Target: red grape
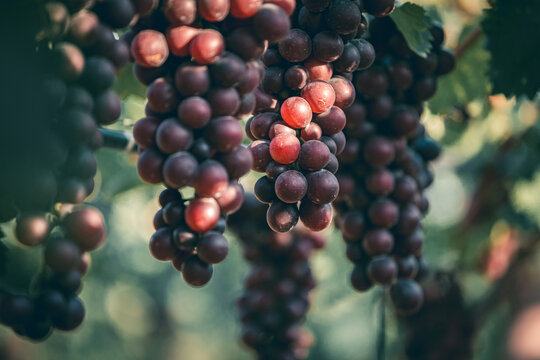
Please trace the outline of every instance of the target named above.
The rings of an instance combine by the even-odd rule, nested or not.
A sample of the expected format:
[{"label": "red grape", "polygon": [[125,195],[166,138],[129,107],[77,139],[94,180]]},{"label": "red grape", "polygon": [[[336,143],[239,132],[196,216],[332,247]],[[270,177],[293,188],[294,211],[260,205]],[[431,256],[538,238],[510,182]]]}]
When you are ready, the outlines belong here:
[{"label": "red grape", "polygon": [[311,122],[312,116],[312,110],[309,103],[304,99],[300,97],[295,96],[288,98],[282,103],[280,112],[283,119],[288,125],[294,128],[300,129],[305,127]]},{"label": "red grape", "polygon": [[272,158],[275,161],[282,164],[290,164],[294,162],[298,158],[300,151],[300,142],[296,136],[291,134],[285,134],[274,137],[270,143],[269,151]]},{"label": "red grape", "polygon": [[192,230],[199,233],[205,233],[211,230],[217,225],[220,215],[220,209],[216,200],[212,198],[196,198],[191,200],[185,210],[184,214],[186,223],[189,227]]}]

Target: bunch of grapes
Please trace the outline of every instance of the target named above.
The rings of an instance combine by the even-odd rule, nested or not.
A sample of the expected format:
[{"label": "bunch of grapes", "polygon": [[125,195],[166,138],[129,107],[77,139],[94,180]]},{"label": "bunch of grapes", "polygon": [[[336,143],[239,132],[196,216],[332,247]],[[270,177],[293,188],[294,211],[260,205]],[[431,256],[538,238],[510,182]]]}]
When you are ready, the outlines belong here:
[{"label": "bunch of grapes", "polygon": [[81,286],[81,279],[86,273],[90,264],[89,252],[101,246],[105,240],[106,233],[103,218],[98,210],[88,207],[77,207],[50,222],[38,215],[26,215],[18,219],[15,231],[18,241],[27,246],[34,247],[44,244],[43,270],[38,274],[32,283],[29,295],[5,291],[0,292],[0,323],[10,327],[19,335],[34,340],[44,340],[55,329],[63,331],[70,331],[76,328],[82,323],[85,313],[83,305],[77,295]]},{"label": "bunch of grapes", "polygon": [[309,293],[315,286],[315,281],[311,273],[309,258],[313,251],[324,247],[324,238],[310,231],[297,229],[293,232],[284,234],[274,232],[269,228],[264,219],[265,207],[252,196],[247,197],[242,208],[228,219],[230,227],[238,236],[244,247],[244,256],[251,264],[251,271],[245,281],[246,292],[238,301],[243,326],[242,339],[247,346],[255,350],[259,359],[302,359],[307,357],[312,341],[311,334],[301,327],[310,304]]},{"label": "bunch of grapes", "polygon": [[374,1],[366,2],[364,8],[357,2],[347,0],[305,1],[293,16],[293,29],[277,44],[269,48],[263,56],[263,61],[266,68],[257,97],[256,115],[246,123],[246,133],[253,142],[250,147],[254,160],[252,170],[265,173],[255,184],[255,194],[260,201],[269,205],[266,217],[269,226],[276,232],[288,232],[300,221],[312,231],[320,231],[328,227],[332,220],[332,203],[338,195],[339,184],[335,176],[339,166],[336,156],[342,153],[346,142],[343,132],[346,122],[345,110],[354,103],[356,94],[352,82],[352,72],[369,68],[375,59],[375,51],[370,43],[360,38],[366,31],[367,21],[362,11],[367,10],[378,16],[384,16],[393,9],[395,3],[387,1],[387,9],[373,8]]},{"label": "bunch of grapes", "polygon": [[[239,120],[252,112],[255,105],[254,89],[258,86],[262,72],[262,66],[258,60],[269,43],[277,41],[287,34],[290,24],[288,12],[294,10],[294,1],[272,2],[235,0],[215,1],[169,0],[164,2],[149,15],[141,18],[126,37],[130,41],[135,75],[140,82],[148,86],[146,116],[134,125],[133,135],[141,150],[137,166],[140,177],[150,184],[163,183],[168,189],[163,194],[161,204],[164,208],[155,215],[156,232],[150,243],[151,252],[158,260],[171,260],[187,282],[194,286],[202,286],[210,280],[212,273],[212,264],[222,261],[227,254],[228,248],[223,236],[223,217],[238,210],[242,203],[243,189],[236,181],[248,172],[252,164],[251,152],[242,145],[243,130]],[[195,197],[184,202],[178,191],[188,187],[194,188]],[[164,244],[176,246],[174,251],[162,252]]]},{"label": "bunch of grapes", "polygon": [[[475,326],[471,311],[466,306],[462,294],[461,288],[452,274],[438,272],[428,279],[422,280],[421,284],[425,297],[425,303],[419,312],[403,319],[407,334],[405,351],[408,358],[418,360],[434,360],[467,359],[471,358]],[[443,322],[445,326],[440,326]]]},{"label": "bunch of grapes", "polygon": [[[135,5],[141,2],[119,1],[66,1],[41,2],[33,10],[37,15],[33,30],[24,40],[16,37],[20,44],[14,46],[14,57],[22,63],[13,63],[13,70],[5,81],[13,81],[12,101],[6,107],[6,114],[11,120],[2,123],[2,141],[1,162],[6,168],[0,187],[0,223],[16,218],[15,233],[18,242],[29,247],[44,246],[44,266],[27,295],[13,293],[8,289],[3,290],[0,321],[21,335],[36,340],[46,338],[52,327],[62,330],[72,330],[80,324],[84,316],[84,307],[76,295],[88,266],[89,256],[87,252],[96,249],[105,239],[105,230],[101,214],[97,209],[77,208],[65,216],[60,216],[68,204],[81,203],[93,190],[97,164],[94,151],[103,144],[99,126],[111,124],[121,115],[121,101],[111,90],[117,71],[129,61],[129,48],[125,42],[117,39],[113,29],[126,27],[135,16],[141,13]],[[17,12],[29,5],[21,3],[19,8],[13,4]],[[33,102],[31,107],[25,104],[30,97]]]},{"label": "bunch of grapes", "polygon": [[[49,1],[39,8],[43,22],[32,44],[34,52],[28,59],[35,62],[34,76],[25,83],[27,76],[23,75],[16,83],[21,86],[21,93],[16,95],[14,106],[29,96],[36,98],[37,106],[31,109],[23,109],[17,116],[21,121],[12,121],[1,130],[8,136],[6,150],[1,156],[6,159],[7,172],[0,191],[1,222],[9,220],[18,213],[32,211],[49,211],[55,202],[70,203],[80,203],[92,192],[97,165],[93,152],[102,144],[102,137],[97,126],[112,124],[121,114],[121,101],[111,90],[117,71],[129,61],[129,50],[126,43],[115,38],[114,28],[126,26],[135,15],[134,7],[123,22],[113,20],[121,9],[107,7],[108,2],[97,3],[94,8],[86,9],[92,2],[88,1],[70,2],[57,2]],[[104,11],[109,15],[100,19],[97,14]],[[26,71],[28,63],[20,71]]]},{"label": "bunch of grapes", "polygon": [[377,60],[372,68],[354,73],[354,82],[358,97],[354,104],[346,110],[347,124],[345,131],[347,142],[344,150],[339,156],[341,167],[337,175],[340,183],[340,194],[335,203],[339,215],[338,223],[347,244],[347,256],[355,265],[351,278],[352,286],[359,291],[366,291],[374,284],[390,286],[391,297],[397,310],[403,313],[409,313],[419,310],[423,300],[422,290],[414,280],[423,264],[421,259],[423,238],[421,219],[428,209],[428,202],[423,191],[433,182],[433,175],[427,164],[441,154],[439,145],[427,135],[420,121],[424,101],[433,96],[436,90],[436,77],[450,72],[454,65],[454,58],[451,53],[441,48],[444,38],[443,29],[437,26],[431,27],[433,51],[425,58],[415,55],[410,49],[390,18],[377,18],[370,24],[370,40],[377,51]]}]

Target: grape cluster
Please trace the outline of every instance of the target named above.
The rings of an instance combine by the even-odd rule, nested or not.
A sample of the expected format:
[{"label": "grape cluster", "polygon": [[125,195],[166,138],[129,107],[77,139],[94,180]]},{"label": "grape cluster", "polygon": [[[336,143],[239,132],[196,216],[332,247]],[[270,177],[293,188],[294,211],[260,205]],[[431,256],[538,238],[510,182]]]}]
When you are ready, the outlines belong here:
[{"label": "grape cluster", "polygon": [[245,281],[246,293],[237,301],[243,326],[242,337],[244,344],[256,351],[258,359],[302,359],[307,357],[312,340],[310,334],[301,327],[310,304],[309,293],[316,285],[310,269],[309,258],[313,251],[324,247],[324,238],[310,231],[297,229],[290,233],[276,233],[269,228],[264,219],[265,207],[253,197],[247,197],[242,208],[228,219],[231,230],[237,234],[244,247],[244,256],[251,264],[251,271]]},{"label": "grape cluster", "polygon": [[436,92],[436,77],[448,73],[454,67],[454,59],[451,53],[441,48],[444,38],[443,30],[438,26],[432,26],[433,50],[426,58],[413,54],[390,18],[377,18],[370,24],[370,39],[377,51],[377,60],[371,69],[355,72],[353,81],[358,95],[354,104],[346,110],[347,124],[345,131],[347,142],[344,150],[339,156],[341,167],[337,175],[340,185],[340,193],[335,203],[339,215],[338,224],[347,243],[347,256],[355,265],[351,278],[352,286],[359,291],[368,290],[373,284],[391,286],[390,293],[396,309],[404,313],[410,313],[419,309],[423,300],[422,290],[414,280],[423,264],[421,259],[423,238],[421,219],[428,209],[428,201],[423,191],[433,182],[433,175],[427,164],[441,154],[439,145],[427,135],[420,119],[424,102]]},{"label": "grape cluster", "polygon": [[471,359],[475,326],[472,312],[466,307],[463,297],[461,287],[452,274],[437,272],[431,277],[422,281],[421,285],[425,296],[425,303],[419,312],[403,319],[407,333],[406,339],[405,350],[408,359],[423,360]]},{"label": "grape cluster", "polygon": [[[236,183],[230,186],[223,197],[230,199],[226,209],[220,201],[221,197],[217,201],[213,198],[196,198],[186,203],[179,191],[175,189],[164,189],[160,195],[159,201],[162,208],[156,214],[154,218],[154,226],[156,230],[150,240],[150,252],[157,259],[163,261],[171,261],[174,268],[182,273],[184,280],[192,286],[202,286],[209,282],[213,273],[213,264],[219,263],[225,259],[229,250],[227,239],[223,236],[226,226],[226,220],[224,216],[220,216],[220,209],[225,214],[236,211],[242,205],[243,197],[243,189],[240,184]],[[209,231],[205,230],[200,233],[196,230],[202,226],[206,227],[210,223],[215,224]]]},{"label": "grape cluster", "polygon": [[[247,121],[246,133],[253,142],[250,147],[254,160],[252,170],[265,173],[255,184],[255,194],[260,201],[269,205],[267,216],[268,225],[276,232],[288,232],[300,221],[312,231],[320,231],[328,227],[332,220],[332,203],[338,195],[339,187],[335,174],[339,166],[337,156],[344,150],[346,141],[342,131],[346,124],[345,110],[354,103],[356,94],[352,82],[352,72],[369,68],[376,58],[373,46],[361,37],[366,31],[367,21],[361,11],[374,8],[367,1],[365,9],[357,2],[346,0],[327,1],[305,1],[293,16],[293,27],[281,41],[267,50],[262,59],[266,68],[257,96],[256,116]],[[380,16],[393,9],[393,0],[390,9],[373,11]]]},{"label": "grape cluster", "polygon": [[15,231],[18,239],[22,244],[34,247],[44,243],[44,266],[33,282],[30,294],[22,294],[5,291],[0,292],[0,323],[10,327],[19,335],[36,341],[43,340],[54,330],[69,331],[75,329],[82,323],[85,313],[83,305],[77,295],[81,286],[81,279],[86,273],[90,264],[90,252],[101,246],[105,240],[106,231],[101,213],[96,209],[88,207],[79,207],[73,209],[59,218],[49,222],[46,218],[36,215],[28,215],[18,218]]},{"label": "grape cluster", "polygon": [[[99,126],[112,124],[121,114],[121,101],[111,90],[117,71],[129,61],[129,49],[126,43],[116,38],[113,29],[127,26],[139,12],[130,1],[66,1],[41,2],[34,9],[38,15],[33,33],[21,43],[29,48],[14,46],[17,59],[22,59],[21,64],[13,63],[13,72],[6,81],[14,81],[12,96],[14,101],[6,107],[6,114],[14,119],[2,123],[2,133],[7,139],[2,142],[1,162],[7,170],[0,185],[0,223],[16,217],[15,234],[18,241],[28,247],[44,246],[44,268],[32,285],[29,295],[11,293],[8,289],[3,291],[0,322],[11,327],[20,335],[37,340],[45,338],[53,327],[65,331],[75,329],[82,321],[85,312],[82,303],[76,296],[89,263],[88,252],[98,247],[105,240],[105,230],[101,213],[93,208],[76,208],[65,216],[67,205],[81,203],[93,190],[97,164],[94,151],[103,144]],[[126,3],[128,8],[116,5]],[[28,106],[29,98],[33,105]]]},{"label": "grape cluster", "polygon": [[[97,170],[96,160],[93,153],[103,142],[98,126],[112,124],[121,114],[121,102],[111,89],[117,71],[129,61],[129,50],[126,43],[116,39],[112,28],[126,26],[129,21],[121,22],[106,21],[107,17],[98,17],[102,8],[110,2],[97,3],[93,8],[86,9],[92,2],[88,1],[70,2],[57,2],[49,1],[40,8],[43,22],[33,41],[34,51],[31,58],[36,60],[35,76],[27,86],[25,96],[18,94],[17,103],[26,98],[35,96],[39,112],[23,109],[18,116],[20,120],[7,125],[5,129],[10,138],[6,147],[6,168],[9,168],[0,190],[1,210],[0,222],[7,221],[20,212],[37,211],[49,211],[54,203],[80,203],[92,192],[94,185],[93,178]],[[116,16],[119,9],[108,9],[109,16]],[[129,20],[136,14],[132,11]]]},{"label": "grape cluster", "polygon": [[[268,42],[276,42],[288,33],[290,25],[288,12],[294,10],[294,1],[261,1],[227,0],[221,1],[169,0],[164,2],[149,15],[141,18],[126,37],[130,43],[135,75],[140,82],[148,86],[146,116],[134,125],[133,135],[141,150],[137,166],[138,173],[145,182],[153,184],[163,183],[168,189],[163,194],[161,203],[163,207],[156,215],[156,231],[150,243],[152,253],[158,260],[172,260],[178,270],[182,271],[185,280],[191,285],[200,286],[208,282],[212,274],[212,265],[223,260],[228,248],[223,236],[223,217],[238,210],[242,203],[243,189],[236,181],[248,172],[252,163],[251,152],[242,145],[244,131],[238,120],[252,113],[255,105],[254,89],[258,86],[263,70],[258,58],[263,54]],[[195,192],[195,198],[184,201],[178,191],[191,186]],[[173,251],[172,243],[177,245],[180,255]],[[165,243],[169,247],[166,252],[163,248]]]}]

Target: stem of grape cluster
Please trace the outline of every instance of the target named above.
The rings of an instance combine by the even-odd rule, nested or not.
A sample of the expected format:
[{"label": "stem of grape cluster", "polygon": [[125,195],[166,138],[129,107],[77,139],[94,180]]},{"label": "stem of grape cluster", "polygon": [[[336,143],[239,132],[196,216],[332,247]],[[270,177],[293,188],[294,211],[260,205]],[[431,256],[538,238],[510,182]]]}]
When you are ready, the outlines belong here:
[{"label": "stem of grape cluster", "polygon": [[386,302],[387,288],[381,288],[380,305],[380,319],[378,336],[377,341],[377,360],[385,360],[386,333]]},{"label": "stem of grape cluster", "polygon": [[106,148],[126,151],[127,152],[137,152],[138,148],[135,142],[131,133],[127,131],[120,131],[101,128],[100,127],[100,131],[103,137],[103,147]]}]

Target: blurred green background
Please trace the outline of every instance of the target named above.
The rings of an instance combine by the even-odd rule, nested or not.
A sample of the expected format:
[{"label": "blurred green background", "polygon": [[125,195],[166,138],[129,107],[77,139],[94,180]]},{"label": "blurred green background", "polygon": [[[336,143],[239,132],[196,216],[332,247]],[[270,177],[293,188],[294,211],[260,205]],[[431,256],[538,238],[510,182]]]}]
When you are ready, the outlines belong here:
[{"label": "blurred green background", "polygon": [[[211,284],[199,289],[189,287],[169,263],[161,263],[150,257],[147,242],[153,232],[152,217],[158,209],[157,196],[162,187],[145,185],[138,179],[135,168],[136,155],[104,149],[98,152],[99,168],[96,191],[88,201],[103,212],[107,221],[108,237],[106,246],[92,254],[92,267],[85,279],[81,296],[88,311],[83,325],[73,333],[56,332],[43,344],[34,344],[19,339],[9,330],[0,328],[0,359],[33,359],[46,360],[69,359],[170,359],[203,360],[210,359],[237,360],[253,358],[252,354],[240,344],[235,301],[241,294],[248,266],[242,258],[239,242],[229,233],[231,251],[226,261],[217,266]],[[480,40],[461,57],[456,72],[439,82],[439,91],[424,114],[423,121],[429,133],[444,144],[445,152],[435,165],[435,184],[428,192],[432,208],[425,221],[426,240],[425,257],[431,267],[455,272],[465,291],[466,304],[474,304],[485,296],[510,263],[522,236],[540,225],[540,173],[538,167],[540,141],[539,104],[522,99],[488,96],[489,84],[485,75],[489,59]],[[375,289],[366,294],[355,293],[347,282],[352,265],[345,257],[345,246],[338,232],[332,228],[327,231],[328,245],[311,259],[317,283],[307,324],[315,339],[309,359],[363,360],[375,359],[376,341],[379,328],[380,290]],[[530,282],[525,287],[532,295],[526,299],[537,299],[517,308],[500,299],[502,304],[481,325],[475,343],[475,359],[540,359],[539,344],[531,357],[516,356],[526,345],[512,343],[515,320],[523,309],[538,301],[539,288]],[[478,0],[438,1],[418,1],[443,22],[447,33],[447,46],[453,48],[476,26],[485,2]],[[40,265],[40,250],[22,249],[12,239],[12,224],[4,224],[11,254],[6,275],[1,280],[24,288]],[[124,101],[123,118],[115,128],[127,131],[143,115],[145,89],[132,78],[129,66],[124,70],[116,87]],[[404,329],[388,309],[387,359],[402,359]],[[500,146],[514,137],[520,144],[501,157]],[[534,276],[538,275],[540,260],[534,255],[531,261]],[[540,330],[533,327],[526,334],[538,343]],[[242,181],[247,190],[251,189],[256,175],[251,175]],[[485,206],[476,218],[471,209],[478,201]],[[493,176],[481,177],[490,166],[498,169]],[[480,178],[488,182],[477,188]],[[502,191],[508,195],[497,200]]]}]

